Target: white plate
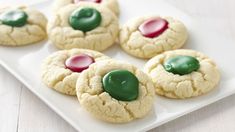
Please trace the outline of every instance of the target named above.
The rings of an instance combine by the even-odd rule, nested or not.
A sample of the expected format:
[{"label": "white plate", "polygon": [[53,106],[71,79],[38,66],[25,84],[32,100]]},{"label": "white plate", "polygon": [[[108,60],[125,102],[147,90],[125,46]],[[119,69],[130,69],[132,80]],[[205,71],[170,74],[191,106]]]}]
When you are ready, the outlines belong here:
[{"label": "white plate", "polygon": [[[73,97],[62,95],[46,87],[41,83],[40,74],[40,65],[42,60],[52,52],[56,51],[53,45],[46,41],[39,44],[29,46],[13,48],[14,47],[0,47],[0,64],[15,76],[50,107],[67,121],[75,128],[80,131],[94,131],[94,127],[98,132],[123,131],[131,132],[140,131],[145,131],[158,126],[169,121],[186,114],[203,107],[218,100],[235,93],[235,72],[234,67],[235,63],[232,59],[235,55],[234,51],[235,47],[234,43],[228,38],[222,36],[221,34],[217,35],[206,25],[197,23],[191,18],[177,9],[160,0],[136,1],[138,0],[119,0],[121,8],[121,24],[134,16],[150,14],[157,14],[173,16],[183,21],[186,25],[190,34],[190,38],[185,48],[194,49],[205,53],[215,60],[221,69],[222,77],[221,82],[219,87],[208,94],[191,99],[183,100],[173,100],[157,96],[154,105],[154,107],[150,114],[144,118],[125,124],[111,124],[96,119],[92,117],[84,110],[80,106],[75,97]],[[145,61],[131,57],[125,53],[116,45],[109,49],[104,53],[114,58],[132,63],[141,68],[144,66]],[[49,15],[51,2],[47,1],[32,6],[37,8]]]}]

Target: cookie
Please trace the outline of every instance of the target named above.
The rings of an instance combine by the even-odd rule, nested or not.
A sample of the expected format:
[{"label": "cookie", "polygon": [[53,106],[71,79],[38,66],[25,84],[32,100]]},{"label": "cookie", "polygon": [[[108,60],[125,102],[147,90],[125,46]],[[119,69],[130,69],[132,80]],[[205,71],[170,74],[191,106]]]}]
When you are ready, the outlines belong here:
[{"label": "cookie", "polygon": [[106,8],[93,3],[89,3],[80,3],[79,5],[71,4],[65,7],[58,11],[54,18],[49,22],[48,27],[49,38],[56,47],[60,49],[64,49],[81,48],[102,51],[106,49],[115,43],[117,36],[118,38],[119,27],[118,20],[116,16],[112,12]]},{"label": "cookie", "polygon": [[110,58],[98,52],[89,50],[81,49],[73,49],[71,50],[64,50],[56,52],[47,57],[43,62],[42,67],[42,80],[47,87],[52,88],[61,93],[69,95],[76,95],[76,90],[75,88],[77,79],[83,71],[90,67],[88,66],[94,63],[108,59]]},{"label": "cookie", "polygon": [[36,10],[30,9],[26,7],[20,7],[16,8],[5,8],[0,10],[0,45],[11,46],[20,46],[35,43],[45,39],[47,37],[46,30],[47,19],[46,18],[42,13]]},{"label": "cookie", "polygon": [[139,58],[142,58],[146,59],[151,58],[165,51],[176,49],[177,49],[183,46],[187,38],[187,32],[186,28],[183,23],[171,17],[148,16],[147,16],[143,17],[141,17],[135,18],[129,21],[121,27],[119,38],[121,47],[129,54]]},{"label": "cookie", "polygon": [[109,8],[116,16],[119,16],[119,5],[117,0],[56,0],[53,5],[53,8],[55,12],[59,10],[61,8],[67,5],[72,4],[79,4],[83,2],[90,2],[94,3],[99,4],[102,6]]},{"label": "cookie", "polygon": [[135,119],[142,118],[150,111],[153,105],[154,97],[155,96],[153,83],[149,77],[143,72],[132,65],[126,63],[110,60],[109,61],[105,61],[91,65],[89,69],[85,71],[80,75],[76,86],[77,92],[77,96],[80,103],[87,111],[97,118],[109,122],[116,123],[120,123],[129,122]]},{"label": "cookie", "polygon": [[216,87],[219,82],[220,78],[220,74],[218,69],[215,63],[209,58],[203,54],[196,51],[190,50],[184,50],[180,50],[168,51],[154,57],[145,64],[144,70],[152,79],[155,85],[155,89],[157,94],[171,98],[178,98],[183,99],[198,96],[207,93]]}]

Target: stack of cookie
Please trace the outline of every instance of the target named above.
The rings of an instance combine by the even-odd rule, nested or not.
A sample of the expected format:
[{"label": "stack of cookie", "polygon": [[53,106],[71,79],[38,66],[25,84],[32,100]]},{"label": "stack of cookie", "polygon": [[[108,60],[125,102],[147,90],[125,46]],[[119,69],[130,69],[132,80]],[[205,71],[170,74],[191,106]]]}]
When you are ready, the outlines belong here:
[{"label": "stack of cookie", "polygon": [[151,109],[153,104],[155,94],[154,93],[154,85],[151,79],[142,71],[138,69],[134,66],[130,64],[114,60],[96,51],[81,49],[72,49],[70,50],[64,50],[56,52],[51,55],[44,60],[42,67],[42,77],[43,81],[48,87],[52,88],[61,93],[69,95],[77,95],[78,99],[80,103],[87,111],[91,113],[96,117],[105,121],[116,123],[121,123],[128,122],[135,119],[144,117]]}]

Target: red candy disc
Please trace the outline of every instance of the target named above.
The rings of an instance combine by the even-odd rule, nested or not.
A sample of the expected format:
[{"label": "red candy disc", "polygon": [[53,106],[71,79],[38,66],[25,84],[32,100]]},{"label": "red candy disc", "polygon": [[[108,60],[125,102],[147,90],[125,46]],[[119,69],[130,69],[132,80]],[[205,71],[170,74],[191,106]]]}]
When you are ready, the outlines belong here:
[{"label": "red candy disc", "polygon": [[159,18],[155,18],[157,19],[151,19],[146,21],[139,26],[139,30],[142,34],[142,35],[146,37],[153,38],[158,36],[164,32],[168,27],[168,23],[165,19]]},{"label": "red candy disc", "polygon": [[74,0],[74,3],[78,3],[82,1],[87,2],[102,3],[100,2],[103,0]]},{"label": "red candy disc", "polygon": [[90,65],[95,62],[93,58],[87,55],[83,54],[81,55],[79,55],[73,56],[67,59],[65,63],[66,68],[67,68],[74,72],[81,72],[89,67],[89,65]]}]

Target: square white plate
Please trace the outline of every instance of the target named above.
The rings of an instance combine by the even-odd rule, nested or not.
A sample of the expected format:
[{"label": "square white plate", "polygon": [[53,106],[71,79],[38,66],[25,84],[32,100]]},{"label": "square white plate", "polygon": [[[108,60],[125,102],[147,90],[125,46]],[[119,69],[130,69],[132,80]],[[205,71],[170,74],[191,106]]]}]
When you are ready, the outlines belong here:
[{"label": "square white plate", "polygon": [[[46,41],[33,45],[21,47],[6,47],[0,46],[0,64],[4,67],[23,83],[35,94],[41,99],[50,107],[67,121],[75,128],[80,131],[94,131],[95,128],[97,132],[123,131],[130,132],[141,131],[145,131],[158,126],[169,121],[196,110],[223,98],[235,93],[235,72],[234,68],[235,62],[231,60],[235,55],[235,46],[231,39],[220,35],[208,28],[210,26],[195,22],[194,20],[182,12],[175,8],[160,0],[136,1],[138,0],[119,0],[121,11],[121,23],[125,22],[130,18],[141,15],[152,14],[169,15],[177,18],[183,21],[189,30],[190,37],[185,47],[203,52],[215,60],[221,70],[222,77],[220,85],[214,90],[208,94],[191,99],[183,100],[173,100],[157,96],[154,105],[154,107],[150,114],[144,118],[125,124],[111,124],[96,119],[92,117],[84,110],[80,106],[76,98],[60,94],[48,88],[41,83],[40,74],[40,66],[43,59],[56,50],[52,44]],[[123,52],[117,44],[104,52],[106,54],[114,58],[132,63],[141,69],[146,61],[132,57]],[[42,11],[50,17],[50,10],[51,0],[46,1],[31,6]]]}]

